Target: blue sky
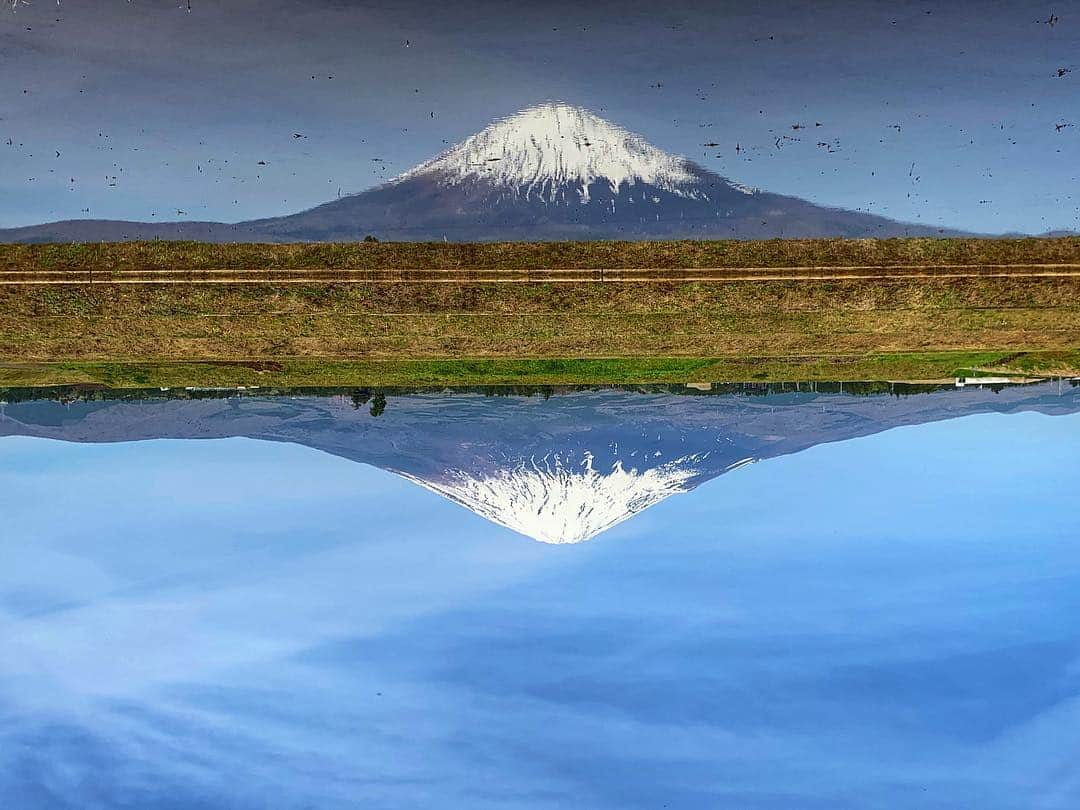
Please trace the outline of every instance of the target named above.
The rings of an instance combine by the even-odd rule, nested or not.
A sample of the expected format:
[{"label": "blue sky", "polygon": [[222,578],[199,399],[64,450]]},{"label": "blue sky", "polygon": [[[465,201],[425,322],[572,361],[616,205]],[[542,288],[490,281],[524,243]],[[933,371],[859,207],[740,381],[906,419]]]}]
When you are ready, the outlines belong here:
[{"label": "blue sky", "polygon": [[[176,1],[34,2],[0,14],[0,58],[6,91],[0,99],[0,227],[81,216],[137,219],[196,218],[232,221],[293,212],[379,183],[516,109],[550,98],[580,104],[744,184],[901,219],[987,232],[1038,232],[1079,226],[1080,206],[1075,191],[1080,163],[1080,64],[1080,8],[1074,3],[1047,4],[1027,2],[779,2],[765,6],[732,2],[515,3],[474,0],[451,4],[349,0],[241,0],[224,4],[193,1],[191,13]],[[798,138],[776,149],[779,134]]]},{"label": "blue sky", "polygon": [[80,445],[18,438],[0,440],[0,487],[4,493],[0,616],[0,804],[40,808],[545,807],[1072,808],[1079,800],[1080,713],[1079,417],[1029,414],[979,416],[895,430],[745,467],[662,503],[589,543],[565,548],[530,542],[387,473],[296,446],[239,440]]}]

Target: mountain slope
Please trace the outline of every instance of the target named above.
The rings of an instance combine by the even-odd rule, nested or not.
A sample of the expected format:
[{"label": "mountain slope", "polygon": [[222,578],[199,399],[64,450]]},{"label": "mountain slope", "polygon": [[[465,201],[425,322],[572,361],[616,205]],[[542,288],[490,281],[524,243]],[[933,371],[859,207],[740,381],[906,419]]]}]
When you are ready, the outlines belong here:
[{"label": "mountain slope", "polygon": [[2,241],[122,240],[151,238],[214,241],[353,241],[371,233],[385,240],[448,240],[455,241],[601,239],[930,236],[947,233],[941,229],[900,223],[873,215],[825,207],[796,198],[749,189],[709,171],[690,160],[663,152],[635,135],[583,109],[551,101],[497,121],[437,157],[376,188],[292,215],[228,225],[216,223],[138,223],[103,221],[69,221],[0,232]]}]

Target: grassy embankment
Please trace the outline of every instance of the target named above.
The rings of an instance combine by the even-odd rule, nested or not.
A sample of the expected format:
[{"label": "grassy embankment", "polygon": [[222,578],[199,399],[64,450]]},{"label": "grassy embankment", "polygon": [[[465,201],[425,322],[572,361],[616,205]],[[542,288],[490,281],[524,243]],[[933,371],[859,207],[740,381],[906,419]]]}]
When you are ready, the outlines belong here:
[{"label": "grassy embankment", "polygon": [[[953,277],[933,273],[943,265],[1080,264],[1080,239],[1040,240],[922,240],[600,243],[481,245],[381,244],[339,245],[216,245],[161,243],[0,247],[0,278],[64,280],[94,270],[95,283],[0,286],[0,386],[94,382],[112,385],[368,385],[377,386],[786,380],[937,379],[964,373],[1080,374],[1080,275],[995,277],[978,267]],[[848,265],[880,267],[885,278],[560,283],[550,279],[523,283],[388,283],[108,284],[101,277],[163,270],[172,273],[295,271],[445,271],[490,270],[502,272],[576,268],[826,267]],[[889,277],[892,268],[929,266],[925,277]]]}]

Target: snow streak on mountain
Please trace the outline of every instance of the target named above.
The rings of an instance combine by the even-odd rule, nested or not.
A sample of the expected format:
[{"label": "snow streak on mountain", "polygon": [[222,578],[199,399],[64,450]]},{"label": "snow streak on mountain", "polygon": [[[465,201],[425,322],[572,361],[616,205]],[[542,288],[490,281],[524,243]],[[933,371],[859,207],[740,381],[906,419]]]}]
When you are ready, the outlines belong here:
[{"label": "snow streak on mountain", "polygon": [[633,134],[589,112],[563,103],[548,103],[529,108],[494,123],[438,157],[420,165],[393,181],[397,183],[430,174],[449,187],[472,182],[487,182],[525,200],[534,199],[549,203],[588,202],[593,184],[604,184],[612,194],[619,194],[620,188],[649,185],[682,197],[702,198],[702,190],[695,185],[698,175],[692,162],[666,153]]}]

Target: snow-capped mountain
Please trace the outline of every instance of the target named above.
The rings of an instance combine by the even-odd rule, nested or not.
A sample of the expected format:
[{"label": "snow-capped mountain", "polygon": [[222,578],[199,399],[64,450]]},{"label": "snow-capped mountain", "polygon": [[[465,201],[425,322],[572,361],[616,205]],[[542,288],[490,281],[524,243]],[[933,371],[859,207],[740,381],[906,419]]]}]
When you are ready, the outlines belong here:
[{"label": "snow-capped mountain", "polygon": [[248,224],[276,238],[341,240],[360,237],[362,231],[389,240],[497,240],[703,238],[927,235],[938,231],[853,212],[826,208],[801,200],[751,189],[707,170],[685,158],[666,153],[632,133],[584,109],[559,102],[547,102],[496,121],[439,156],[408,171],[383,186],[292,216]]},{"label": "snow-capped mountain", "polygon": [[716,174],[687,159],[664,152],[638,136],[580,107],[548,101],[494,122],[449,150],[380,186],[294,215],[234,224],[208,223],[140,223],[84,220],[0,231],[0,241],[53,241],[101,239],[178,238],[217,241],[353,241],[370,234],[384,240],[482,241],[501,240],[816,237],[872,237],[942,235],[942,229],[900,223],[873,215],[821,206],[803,200],[752,189]]},{"label": "snow-capped mountain", "polygon": [[604,390],[567,393],[551,397],[489,397],[467,392],[389,396],[386,410],[377,418],[345,397],[241,397],[187,400],[169,399],[63,403],[45,400],[0,404],[0,436],[25,435],[81,442],[133,441],[162,438],[222,438],[236,436],[297,443],[389,471],[449,499],[495,523],[544,543],[576,543],[593,537],[673,495],[686,492],[753,461],[798,452],[821,443],[847,440],[903,425],[918,424],[985,412],[1037,411],[1051,415],[1080,412],[1080,388],[1050,383],[1002,389],[943,390],[901,397],[806,393],[759,396],[743,394],[698,396]]},{"label": "snow-capped mountain", "polygon": [[497,121],[443,154],[405,173],[391,183],[399,184],[418,177],[428,177],[446,188],[472,183],[488,183],[515,199],[534,200],[549,204],[589,203],[591,188],[600,183],[612,194],[618,194],[621,187],[652,187],[683,197],[705,197],[696,186],[696,167],[687,160],[665,153],[633,134],[585,110],[558,102],[528,108],[513,116]]}]

